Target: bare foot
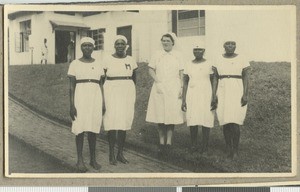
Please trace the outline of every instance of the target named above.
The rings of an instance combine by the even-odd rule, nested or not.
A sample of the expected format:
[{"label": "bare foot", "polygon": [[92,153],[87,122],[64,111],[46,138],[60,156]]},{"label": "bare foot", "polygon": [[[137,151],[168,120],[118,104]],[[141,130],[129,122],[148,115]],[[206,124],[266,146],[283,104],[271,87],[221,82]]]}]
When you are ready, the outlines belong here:
[{"label": "bare foot", "polygon": [[87,172],[88,170],[84,164],[83,162],[78,162],[76,165],[78,172],[83,173]]},{"label": "bare foot", "polygon": [[101,169],[101,165],[96,162],[97,161],[93,161],[91,162],[90,163],[90,167],[91,165],[94,169],[98,170]]},{"label": "bare foot", "polygon": [[190,147],[190,153],[192,154],[196,152],[197,152],[198,148],[197,150],[197,146],[193,145]]},{"label": "bare foot", "polygon": [[239,157],[238,151],[234,150],[232,154],[232,160],[234,160],[238,159],[238,155]]},{"label": "bare foot", "polygon": [[117,165],[117,161],[114,154],[110,154],[109,157],[109,163],[112,165]]},{"label": "bare foot", "polygon": [[122,155],[124,154],[118,154],[116,159],[122,163],[124,164],[128,164],[130,162]]},{"label": "bare foot", "polygon": [[99,170],[101,169],[101,165],[99,164],[95,161],[91,161],[90,163],[90,167],[91,165],[94,169]]}]

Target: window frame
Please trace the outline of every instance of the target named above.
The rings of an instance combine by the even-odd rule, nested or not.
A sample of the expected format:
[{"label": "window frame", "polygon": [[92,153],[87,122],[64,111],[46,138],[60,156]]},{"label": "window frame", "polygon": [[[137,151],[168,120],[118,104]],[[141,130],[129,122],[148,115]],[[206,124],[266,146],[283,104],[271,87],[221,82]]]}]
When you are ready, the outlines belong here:
[{"label": "window frame", "polygon": [[19,37],[16,38],[19,38],[20,45],[17,47],[16,48],[16,52],[29,52],[29,35],[31,35],[31,19],[27,19],[29,20],[26,20],[19,22],[20,28]]},{"label": "window frame", "polygon": [[105,28],[100,28],[96,29],[90,30],[87,32],[87,36],[93,38],[95,42],[95,45],[94,50],[104,50],[104,37],[103,33],[104,34],[106,30]]},{"label": "window frame", "polygon": [[[172,32],[174,32],[178,37],[197,36],[205,36],[205,28],[206,30],[205,23],[205,10],[172,10]],[[184,27],[179,26],[181,20],[181,23],[190,21],[191,22],[193,20],[198,20],[196,21],[198,25],[196,27],[192,26]],[[184,33],[179,31],[182,30],[187,30],[190,29],[197,29],[197,34],[192,35],[186,34],[188,35],[181,34]],[[183,14],[189,12],[193,12],[197,11],[197,16],[195,17],[187,15],[186,16],[182,15],[180,17],[180,14]]]}]

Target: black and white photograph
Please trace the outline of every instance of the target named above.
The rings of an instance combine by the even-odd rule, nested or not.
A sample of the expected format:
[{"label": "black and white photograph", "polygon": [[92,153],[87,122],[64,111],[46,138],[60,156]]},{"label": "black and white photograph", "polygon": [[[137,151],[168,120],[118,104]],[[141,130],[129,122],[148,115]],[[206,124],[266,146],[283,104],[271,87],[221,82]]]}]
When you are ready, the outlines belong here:
[{"label": "black and white photograph", "polygon": [[292,6],[225,6],[151,5],[105,6],[89,4],[68,5],[4,5],[4,12],[5,144],[5,177],[70,178],[76,177],[99,178],[180,178],[280,177],[291,177],[296,175],[297,157],[296,72],[296,8]]}]

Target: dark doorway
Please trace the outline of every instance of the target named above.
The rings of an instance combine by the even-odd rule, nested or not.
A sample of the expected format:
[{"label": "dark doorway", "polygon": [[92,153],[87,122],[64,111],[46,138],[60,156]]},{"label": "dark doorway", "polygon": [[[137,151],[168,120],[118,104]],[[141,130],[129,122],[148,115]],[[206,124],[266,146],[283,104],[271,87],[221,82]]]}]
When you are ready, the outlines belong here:
[{"label": "dark doorway", "polygon": [[75,32],[65,31],[55,31],[55,62],[56,64],[61,63],[70,62],[70,54],[72,55],[72,59],[76,58],[75,57],[75,49],[76,48],[72,49],[72,53],[67,53],[71,51],[70,50],[70,44],[72,41],[74,48],[75,46]]},{"label": "dark doorway", "polygon": [[126,37],[128,41],[129,48],[128,48],[126,53],[128,53],[126,54],[132,56],[132,26],[125,26],[123,27],[118,27],[117,30],[117,35],[122,35]]}]

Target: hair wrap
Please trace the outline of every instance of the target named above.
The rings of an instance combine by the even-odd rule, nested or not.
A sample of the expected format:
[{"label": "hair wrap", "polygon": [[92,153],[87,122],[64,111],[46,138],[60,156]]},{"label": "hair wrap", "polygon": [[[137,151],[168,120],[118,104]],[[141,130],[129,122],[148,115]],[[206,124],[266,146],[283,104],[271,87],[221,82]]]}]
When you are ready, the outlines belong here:
[{"label": "hair wrap", "polygon": [[93,39],[90,37],[84,37],[82,38],[81,38],[80,42],[81,46],[83,43],[89,43],[93,44],[94,47],[95,43],[94,39]]},{"label": "hair wrap", "polygon": [[114,39],[114,43],[118,40],[123,40],[127,45],[128,42],[127,38],[125,36],[121,35],[116,35]]}]

